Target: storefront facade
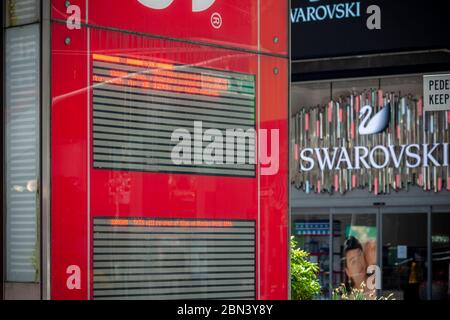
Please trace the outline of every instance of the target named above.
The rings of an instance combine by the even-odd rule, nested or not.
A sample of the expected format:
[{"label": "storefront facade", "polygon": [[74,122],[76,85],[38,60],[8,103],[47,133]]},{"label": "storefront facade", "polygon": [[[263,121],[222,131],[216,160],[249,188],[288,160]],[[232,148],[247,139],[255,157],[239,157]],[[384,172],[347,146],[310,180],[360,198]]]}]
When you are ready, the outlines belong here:
[{"label": "storefront facade", "polygon": [[[3,81],[2,198],[3,299],[286,299],[290,298],[289,239],[291,234],[320,268],[321,299],[330,299],[342,283],[349,289],[362,285],[371,286],[378,296],[392,295],[399,300],[450,299],[450,174],[449,169],[450,115],[445,93],[450,66],[448,14],[442,1],[409,5],[411,1],[373,0],[356,1],[326,0],[195,0],[137,1],[115,2],[104,0],[9,0],[2,4],[2,77]],[[428,91],[443,91],[441,98],[429,101]],[[229,136],[229,128],[244,134]]]},{"label": "storefront facade", "polygon": [[[294,151],[291,161],[291,232],[298,240],[300,247],[311,253],[311,259],[320,264],[321,299],[330,299],[337,288],[343,283],[348,290],[370,285],[379,297],[392,296],[400,300],[428,299],[449,300],[450,236],[449,123],[449,101],[443,101],[441,110],[434,107],[432,98],[426,95],[428,79],[449,78],[450,64],[448,33],[449,27],[442,16],[445,11],[443,2],[435,2],[432,8],[421,2],[408,6],[404,1],[357,1],[350,3],[339,1],[299,1],[292,1],[291,15],[292,31],[291,146]],[[421,16],[419,20],[409,18]]]}]

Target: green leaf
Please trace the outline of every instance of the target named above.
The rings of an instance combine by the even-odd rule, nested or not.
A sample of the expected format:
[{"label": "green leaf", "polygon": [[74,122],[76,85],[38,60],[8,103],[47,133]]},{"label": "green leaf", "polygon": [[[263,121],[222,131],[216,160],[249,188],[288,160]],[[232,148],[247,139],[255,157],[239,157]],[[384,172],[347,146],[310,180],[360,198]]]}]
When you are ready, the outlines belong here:
[{"label": "green leaf", "polygon": [[313,300],[321,291],[321,287],[318,278],[319,267],[318,263],[314,263],[309,260],[310,254],[307,252],[299,249],[296,241],[294,237],[291,237],[290,246],[291,270],[291,287],[292,299],[297,300]]}]

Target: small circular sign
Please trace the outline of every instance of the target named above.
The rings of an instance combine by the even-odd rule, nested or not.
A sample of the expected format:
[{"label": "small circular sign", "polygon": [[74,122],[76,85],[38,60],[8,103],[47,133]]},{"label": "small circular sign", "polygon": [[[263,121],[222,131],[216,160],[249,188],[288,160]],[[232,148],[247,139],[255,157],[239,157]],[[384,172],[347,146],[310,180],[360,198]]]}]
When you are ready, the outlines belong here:
[{"label": "small circular sign", "polygon": [[216,12],[212,14],[211,19],[211,25],[216,29],[220,29],[222,25],[222,18],[220,14]]}]

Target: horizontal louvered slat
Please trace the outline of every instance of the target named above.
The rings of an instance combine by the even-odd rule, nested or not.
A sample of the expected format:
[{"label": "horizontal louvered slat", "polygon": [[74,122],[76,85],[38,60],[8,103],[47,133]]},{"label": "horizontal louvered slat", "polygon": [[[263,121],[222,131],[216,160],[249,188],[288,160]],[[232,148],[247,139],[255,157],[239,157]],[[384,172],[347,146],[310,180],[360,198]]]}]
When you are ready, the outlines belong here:
[{"label": "horizontal louvered slat", "polygon": [[158,279],[159,275],[165,274],[168,275],[183,274],[202,273],[229,273],[250,272],[254,271],[254,266],[221,266],[217,267],[213,266],[204,266],[200,267],[196,266],[197,267],[187,267],[183,268],[177,267],[176,268],[168,267],[141,268],[119,269],[114,268],[106,270],[104,269],[98,269],[94,270],[94,276],[110,276],[112,277],[116,275],[153,275],[155,279]]},{"label": "horizontal louvered slat", "polygon": [[131,286],[133,288],[152,288],[157,287],[161,288],[168,287],[200,287],[205,286],[206,282],[209,285],[239,285],[255,285],[254,279],[220,279],[212,280],[199,279],[195,280],[191,280],[185,281],[181,280],[171,281],[167,281],[163,280],[158,282],[146,283],[137,282],[132,284],[126,282],[106,283],[100,283],[96,284],[96,288],[100,289],[104,289],[127,288]]},{"label": "horizontal louvered slat", "polygon": [[115,262],[111,261],[101,262],[96,262],[96,269],[107,268],[143,268],[150,267],[148,268],[161,267],[189,267],[204,266],[205,264],[214,265],[245,265],[254,266],[254,261],[250,260],[244,260],[237,262],[233,260],[220,260],[218,259],[214,261],[209,261],[206,263],[202,260],[186,260],[164,261],[159,260],[153,261],[121,261]]},{"label": "horizontal louvered slat", "polygon": [[[199,78],[195,80],[183,78],[183,73],[175,71],[172,78],[171,76],[159,75],[154,72],[140,72],[138,73],[134,72],[126,71],[122,74],[127,74],[122,78],[127,79],[133,79],[141,81],[147,81],[151,83],[158,83],[169,84],[178,87],[186,87],[215,89],[219,85],[213,81],[203,81]],[[221,91],[222,95],[226,97],[239,99],[250,98],[255,94],[255,89],[251,86],[240,86],[236,84],[236,80],[230,80],[228,83],[227,88],[219,88],[218,91]],[[94,74],[100,76],[111,77],[111,71],[117,71],[117,68],[102,68],[94,64]],[[198,68],[193,75],[203,72]],[[136,75],[140,78],[136,79]]]},{"label": "horizontal louvered slat", "polygon": [[[212,70],[190,66],[174,66],[174,70],[165,70],[143,67],[116,62],[115,58],[99,60],[94,54],[93,73],[93,166],[98,169],[178,173],[254,177],[256,168],[254,161],[256,157],[255,116],[255,80],[254,76],[237,73]],[[172,151],[179,141],[172,141],[172,133],[176,130],[182,129],[190,133],[194,144],[194,122],[202,124],[202,133],[210,129],[220,130],[223,140],[223,161],[194,163],[194,157],[201,155],[204,149],[212,142],[202,141],[202,149],[191,148],[191,161],[179,164],[174,161]],[[226,137],[229,130],[241,130],[246,132],[245,140],[228,144]],[[245,147],[245,159],[236,156],[241,147]],[[217,131],[213,136],[218,137]]]},{"label": "horizontal louvered slat", "polygon": [[[146,240],[182,240],[180,239],[193,241],[192,234],[180,233],[176,233],[177,227],[174,231],[175,233],[159,233],[155,231],[151,233],[139,234],[132,233],[131,236],[135,237],[139,235],[139,239]],[[196,240],[203,240],[203,241],[208,239],[217,241],[220,240],[227,240],[231,241],[230,234],[222,234],[213,232],[215,233],[195,233],[196,237],[195,241]],[[106,239],[118,239],[123,238],[123,234],[118,235],[114,233],[96,233],[93,238],[97,240]],[[249,240],[254,240],[254,234],[231,233],[234,241],[238,240],[242,241]],[[151,229],[157,229],[156,227]]]},{"label": "horizontal louvered slat", "polygon": [[[169,261],[180,260],[190,260],[190,254],[186,253],[178,254],[167,254],[161,257],[160,253],[149,253],[147,254],[130,256],[126,254],[108,254],[96,255],[94,258],[95,261],[126,261],[130,260],[135,261],[146,261],[150,260],[154,261],[158,260],[165,260]],[[209,260],[232,259],[254,259],[255,257],[254,253],[237,253],[216,252],[212,253],[196,253],[196,260]]]},{"label": "horizontal louvered slat", "polygon": [[97,168],[112,170],[142,171],[157,171],[163,173],[180,173],[203,174],[217,175],[230,176],[237,176],[254,177],[254,172],[247,170],[233,170],[213,169],[206,167],[200,167],[173,165],[157,165],[159,166],[141,164],[117,162],[111,161],[98,162],[98,161],[93,164]]},{"label": "horizontal louvered slat", "polygon": [[[230,80],[233,85],[238,85],[253,88],[255,88],[254,77],[250,75],[246,75],[242,73],[214,70],[203,68],[201,70],[201,77],[202,81],[212,83],[218,83],[215,79],[219,80],[223,79]],[[96,67],[111,70],[118,70],[138,74],[159,75],[161,74],[161,70],[154,69],[113,62],[96,61]],[[186,65],[175,66],[174,71],[177,71],[177,76],[182,79],[191,79],[198,74],[199,68]],[[215,78],[211,80],[207,78],[208,76]]]},{"label": "horizontal louvered slat", "polygon": [[97,247],[108,247],[112,246],[125,247],[168,247],[166,246],[175,247],[232,247],[236,246],[241,247],[250,247],[254,246],[254,241],[239,241],[239,245],[236,245],[236,241],[228,240],[216,240],[208,239],[210,240],[199,239],[196,241],[197,239],[182,240],[172,239],[166,239],[163,237],[159,240],[151,240],[147,239],[133,240],[129,239],[125,240],[110,240],[112,239],[104,240],[100,240],[96,239]]},{"label": "horizontal louvered slat", "polygon": [[126,92],[118,90],[113,90],[114,88],[106,90],[101,88],[108,86],[106,85],[96,88],[96,96],[93,98],[95,103],[110,105],[117,105],[122,106],[124,98],[129,105],[135,105],[136,107],[140,107],[142,103],[149,103],[148,108],[160,109],[162,107],[167,106],[176,107],[183,111],[190,110],[193,112],[201,113],[207,111],[215,112],[216,111],[229,116],[242,117],[249,117],[253,116],[254,101],[250,104],[246,104],[247,100],[237,101],[228,101],[228,103],[211,101],[179,99],[176,99],[171,96],[144,95],[143,93],[133,92]]},{"label": "horizontal louvered slat", "polygon": [[170,295],[178,294],[183,293],[191,293],[197,289],[199,293],[206,292],[213,292],[217,293],[228,292],[250,292],[254,289],[253,285],[228,286],[206,286],[204,285],[200,287],[189,287],[187,288],[183,287],[161,288],[150,288],[152,293],[149,294],[149,288],[141,289],[132,289],[120,290],[116,289],[112,290],[105,290],[97,289],[95,295],[96,297],[107,296],[120,296],[125,295],[129,296],[146,294],[144,295],[159,295],[164,294],[168,296],[167,298],[170,299]]},{"label": "horizontal louvered slat", "polygon": [[[213,111],[201,111],[185,108],[171,107],[171,111],[167,111],[163,106],[150,103],[131,102],[127,101],[126,106],[121,105],[102,103],[98,103],[94,100],[98,117],[117,117],[125,115],[129,116],[133,116],[141,121],[145,121],[149,118],[164,118],[188,120],[192,121],[200,119],[204,121],[209,121],[217,123],[227,123],[232,122],[233,125],[237,124],[251,128],[254,123],[253,119],[237,114],[224,114],[223,112]],[[224,119],[228,119],[228,121],[224,121]]]},{"label": "horizontal louvered slat", "polygon": [[114,97],[119,98],[119,100],[123,100],[124,94],[127,99],[147,101],[170,105],[191,105],[195,102],[195,106],[211,108],[212,109],[220,109],[250,113],[251,113],[255,106],[255,101],[250,99],[240,99],[223,97],[207,96],[199,95],[193,96],[187,93],[171,92],[169,96],[166,92],[145,88],[121,86],[105,82],[94,84],[94,88],[97,94],[96,96],[109,98]]},{"label": "horizontal louvered slat", "polygon": [[143,227],[148,228],[149,232],[151,232],[153,227],[158,227],[154,230],[164,230],[158,228],[170,228],[177,227],[173,230],[180,230],[177,228],[188,227],[193,229],[202,228],[198,230],[207,230],[208,227],[216,229],[217,228],[225,228],[231,232],[232,232],[233,228],[240,228],[245,227],[254,229],[254,222],[246,220],[220,221],[213,220],[181,219],[147,219],[137,218],[133,219],[127,218],[96,218],[96,226],[110,226],[114,228],[119,227],[126,227],[127,229],[133,227]]},{"label": "horizontal louvered slat", "polygon": [[[189,220],[112,218],[94,218],[93,263],[94,299],[123,299],[145,297],[149,299],[177,299],[183,296],[196,299],[233,298],[255,298],[255,221],[229,221],[225,222]],[[204,225],[190,228],[185,225]],[[146,223],[152,226],[137,225]]]},{"label": "horizontal louvered slat", "polygon": [[[134,142],[138,144],[146,141],[140,141],[139,138],[150,138],[155,139],[167,137],[167,133],[171,134],[178,127],[155,124],[147,124],[135,123],[133,128],[127,122],[119,125],[112,120],[108,119],[95,119],[94,124],[95,124],[94,137],[94,145],[97,145],[97,141],[113,141]],[[248,134],[245,138],[250,144],[247,148],[247,150],[255,150],[255,134]],[[186,131],[193,135],[192,129]],[[172,143],[168,145],[173,148],[174,143]],[[202,146],[203,147],[207,144],[203,141]],[[148,130],[152,130],[154,132],[148,132]],[[156,143],[152,140],[148,142]],[[102,137],[98,135],[106,135]],[[210,136],[218,136],[212,134]],[[210,128],[203,128],[207,130]],[[227,148],[228,144],[224,146]],[[234,143],[230,143],[231,146]]]},{"label": "horizontal louvered slat", "polygon": [[[220,300],[225,299],[236,300],[234,299],[244,300],[254,300],[254,294],[250,294],[246,291],[242,292],[206,292],[202,292],[181,294],[159,295],[148,295],[144,294],[140,295],[130,295],[125,299],[138,300],[170,300],[168,299],[176,300],[195,299],[199,300],[212,299],[216,299]],[[98,297],[95,299],[117,300],[121,300],[125,298],[118,296],[120,297],[108,295],[102,297]]]},{"label": "horizontal louvered slat", "polygon": [[[192,128],[194,124],[194,120],[184,120],[187,118],[180,118],[178,113],[174,114],[172,118],[160,116],[146,116],[134,115],[130,112],[126,112],[121,114],[110,112],[97,111],[95,108],[94,113],[94,118],[117,121],[118,124],[127,123],[137,123],[149,125],[163,123],[161,124],[176,126],[176,128]],[[240,128],[244,130],[252,129],[253,127],[249,125],[239,125],[235,123],[233,119],[228,119],[224,117],[221,119],[212,120],[200,117],[196,117],[196,121],[202,121],[203,128],[212,128],[222,130]]]},{"label": "horizontal louvered slat", "polygon": [[135,282],[147,282],[151,283],[155,282],[168,281],[177,280],[175,281],[196,280],[201,280],[226,279],[254,279],[254,272],[243,272],[238,274],[234,273],[217,273],[209,272],[207,273],[201,273],[179,274],[160,274],[157,278],[153,275],[138,274],[122,275],[106,276],[98,275],[94,276],[94,290],[96,283],[124,283],[122,282],[130,283],[130,287]]},{"label": "horizontal louvered slat", "polygon": [[134,233],[132,234],[141,233],[151,234],[154,233],[163,234],[167,233],[186,234],[201,234],[205,233],[207,234],[212,233],[216,234],[225,233],[233,234],[240,233],[253,234],[253,228],[250,228],[245,225],[241,226],[227,227],[222,228],[192,227],[186,228],[178,227],[174,229],[173,227],[159,227],[155,228],[149,227],[131,226],[127,226],[124,228],[121,226],[113,226],[109,223],[104,225],[96,225],[96,234],[93,236],[96,237],[105,233],[113,232],[115,238],[120,238],[121,233]]},{"label": "horizontal louvered slat", "polygon": [[[158,254],[163,253],[167,255],[174,253],[182,253],[188,250],[184,247],[178,247],[169,246],[162,248],[157,248],[153,247],[149,248],[124,248],[118,247],[102,248],[98,247],[94,248],[94,254],[119,254],[123,253],[138,254],[157,253]],[[252,252],[252,248],[240,247],[229,247],[199,248],[195,247],[190,249],[190,254],[204,253],[209,252],[222,253],[248,253]]]},{"label": "horizontal louvered slat", "polygon": [[[39,21],[40,5],[40,1],[36,0],[8,0],[5,6],[7,14],[6,13],[7,21],[7,26],[17,26],[21,25],[28,24]],[[31,37],[29,37],[31,41],[36,40]]]}]

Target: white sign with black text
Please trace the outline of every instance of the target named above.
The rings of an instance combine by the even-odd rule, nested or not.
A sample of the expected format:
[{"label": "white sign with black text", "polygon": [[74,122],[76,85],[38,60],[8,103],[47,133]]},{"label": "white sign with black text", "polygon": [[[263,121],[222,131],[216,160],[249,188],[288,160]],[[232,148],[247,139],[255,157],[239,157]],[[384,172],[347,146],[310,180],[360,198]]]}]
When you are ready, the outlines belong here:
[{"label": "white sign with black text", "polygon": [[439,111],[450,110],[450,74],[441,74],[439,75],[425,75],[423,80],[424,88],[424,111]]}]

